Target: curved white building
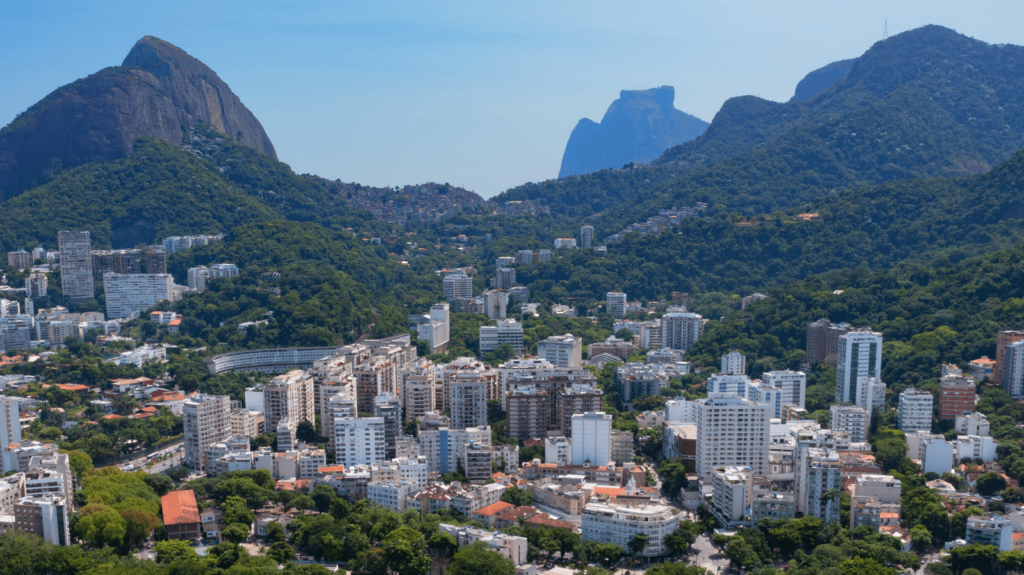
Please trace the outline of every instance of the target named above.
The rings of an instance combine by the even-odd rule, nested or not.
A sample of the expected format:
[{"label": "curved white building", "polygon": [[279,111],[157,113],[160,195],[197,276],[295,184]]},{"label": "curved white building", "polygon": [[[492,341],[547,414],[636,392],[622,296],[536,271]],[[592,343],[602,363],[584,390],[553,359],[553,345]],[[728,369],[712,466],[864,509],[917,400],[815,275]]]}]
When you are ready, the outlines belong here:
[{"label": "curved white building", "polygon": [[326,347],[286,348],[248,350],[220,354],[204,358],[204,362],[210,373],[214,375],[231,371],[260,371],[270,373],[280,373],[293,368],[311,365],[315,361],[334,354],[341,350],[340,346]]}]

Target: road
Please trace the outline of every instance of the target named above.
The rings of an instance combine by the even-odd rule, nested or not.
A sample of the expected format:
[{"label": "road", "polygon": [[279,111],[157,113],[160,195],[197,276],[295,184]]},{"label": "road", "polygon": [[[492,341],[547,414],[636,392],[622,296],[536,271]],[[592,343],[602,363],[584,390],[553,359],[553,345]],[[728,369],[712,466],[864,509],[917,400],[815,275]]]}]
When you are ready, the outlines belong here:
[{"label": "road", "polygon": [[183,464],[183,453],[174,453],[170,458],[155,463],[151,468],[145,469],[149,473],[162,473],[178,467]]},{"label": "road", "polygon": [[698,565],[707,569],[714,575],[728,572],[730,561],[714,547],[709,537],[705,534],[701,534],[696,540],[692,547],[696,553],[687,557],[687,563],[694,565]]}]

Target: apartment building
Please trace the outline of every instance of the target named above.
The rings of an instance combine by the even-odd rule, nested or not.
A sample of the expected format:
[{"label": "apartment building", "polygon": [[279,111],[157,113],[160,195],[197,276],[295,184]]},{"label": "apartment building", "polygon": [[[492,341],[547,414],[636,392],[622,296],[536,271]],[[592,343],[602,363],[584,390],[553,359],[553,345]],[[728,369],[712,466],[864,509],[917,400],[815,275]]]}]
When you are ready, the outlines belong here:
[{"label": "apartment building", "polygon": [[195,472],[200,472],[206,469],[205,451],[208,445],[228,439],[232,434],[231,399],[225,395],[195,394],[185,401],[183,407],[184,454],[186,465]]},{"label": "apartment building", "polygon": [[594,227],[590,225],[585,225],[581,227],[580,240],[580,247],[583,249],[590,249],[594,247]]},{"label": "apartment building", "polygon": [[837,452],[832,449],[810,448],[807,454],[806,474],[802,479],[805,488],[802,492],[806,495],[805,512],[808,516],[817,517],[826,523],[839,522],[840,502],[839,493],[842,487],[842,462]]},{"label": "apartment building", "polygon": [[386,446],[385,429],[386,423],[383,417],[371,417],[367,418],[351,417],[339,417],[334,419],[335,433],[335,464],[347,467],[356,465],[377,463],[386,459]]},{"label": "apartment building", "polygon": [[28,252],[23,249],[16,251],[8,252],[7,258],[8,266],[20,271],[31,268],[34,261],[30,252],[29,252]]},{"label": "apartment building", "polygon": [[66,496],[54,494],[47,494],[23,497],[14,504],[14,525],[16,529],[37,536],[54,545],[63,546],[71,546],[69,523],[72,507]]},{"label": "apartment building", "polygon": [[632,462],[635,454],[634,445],[634,440],[632,432],[628,430],[612,429],[609,435],[611,460],[620,465]]},{"label": "apartment building", "polygon": [[59,254],[60,252],[62,294],[69,302],[83,302],[94,298],[94,281],[92,268],[91,241],[90,233],[86,231],[60,231],[58,235]]},{"label": "apartment building", "polygon": [[629,542],[637,535],[646,535],[648,544],[638,555],[646,557],[655,557],[667,554],[669,550],[665,542],[666,537],[675,531],[679,524],[680,517],[676,508],[663,505],[652,505],[636,507],[605,503],[590,503],[585,506],[582,517],[581,539],[585,540],[620,545],[624,550],[629,548]]},{"label": "apartment building", "polygon": [[516,269],[512,267],[497,267],[495,276],[492,287],[498,290],[509,290],[516,282]]},{"label": "apartment building", "polygon": [[233,409],[231,412],[231,429],[232,435],[252,438],[265,433],[265,414],[259,411],[243,409]]},{"label": "apartment building", "polygon": [[721,361],[721,373],[728,375],[746,375],[746,357],[741,353],[735,350],[731,352],[723,355]]},{"label": "apartment building", "polygon": [[396,439],[401,434],[402,424],[402,410],[401,399],[396,395],[388,393],[380,394],[376,399],[373,413],[375,418],[380,418],[384,420],[385,424],[384,430],[385,436],[385,457],[389,459],[396,457]]},{"label": "apartment building", "polygon": [[537,343],[538,347],[537,357],[545,359],[553,365],[560,367],[582,367],[582,338],[569,334],[551,336]]},{"label": "apartment building", "polygon": [[400,376],[403,382],[402,389],[402,397],[405,407],[405,420],[409,422],[421,419],[429,412],[434,411],[438,408],[436,401],[437,397],[435,388],[441,386],[440,382],[435,379],[435,367],[431,361],[423,359],[421,364],[413,364],[405,366]]},{"label": "apartment building", "polygon": [[608,292],[606,295],[606,310],[609,315],[616,318],[620,318],[624,316],[627,302],[627,294],[620,292]]},{"label": "apartment building", "polygon": [[781,400],[783,405],[794,405],[802,409],[805,408],[806,396],[806,382],[807,378],[806,373],[799,371],[783,370],[765,372],[762,376],[762,381],[771,386],[780,390],[782,394]]},{"label": "apartment building", "polygon": [[313,386],[313,378],[301,370],[293,370],[274,378],[263,388],[264,402],[265,424],[268,429],[275,429],[282,419],[290,419],[297,424],[303,421],[315,422]]},{"label": "apartment building", "polygon": [[682,311],[671,311],[678,308],[669,308],[669,312],[661,317],[661,336],[660,347],[687,351],[699,338],[703,334],[705,319],[699,314]]},{"label": "apartment building", "polygon": [[604,466],[613,461],[611,453],[611,435],[612,415],[601,412],[593,412],[573,415],[571,420],[572,432],[572,450],[571,465],[579,465]]},{"label": "apartment building", "polygon": [[874,378],[881,381],[882,349],[882,334],[872,331],[868,328],[858,328],[840,336],[838,340],[836,394],[836,403],[857,403],[861,395],[857,384],[870,378]]},{"label": "apartment building", "polygon": [[977,397],[975,382],[972,378],[950,373],[942,376],[940,380],[939,401],[939,420],[954,420],[964,414],[974,411]]},{"label": "apartment building", "polygon": [[127,318],[134,316],[162,301],[172,300],[173,288],[173,277],[169,274],[124,274],[108,273],[103,276],[103,282],[106,300],[107,319]]},{"label": "apartment building", "polygon": [[554,424],[561,432],[564,437],[572,437],[572,417],[577,414],[602,411],[603,407],[603,391],[592,385],[583,383],[574,383],[564,388],[554,398],[555,403],[554,407],[555,419]]},{"label": "apartment building", "polygon": [[450,411],[451,425],[452,429],[462,429],[487,425],[488,379],[481,374],[471,371],[457,374],[448,384],[449,392],[448,406]]},{"label": "apartment building", "polygon": [[599,355],[606,354],[614,355],[624,361],[628,360],[639,348],[630,341],[626,341],[611,335],[603,342],[595,342],[588,347],[588,357],[592,359]]},{"label": "apartment building", "polygon": [[931,393],[913,388],[909,388],[899,394],[899,410],[898,419],[899,429],[906,433],[920,431],[931,431],[933,397]]},{"label": "apartment building", "polygon": [[839,431],[847,433],[851,442],[858,443],[866,442],[870,419],[870,414],[863,407],[852,405],[832,405],[830,408],[830,428],[835,432]]},{"label": "apartment building", "polygon": [[997,362],[996,366],[1000,371],[1001,382],[1004,389],[1015,399],[1024,398],[1024,340],[1016,340],[999,350],[1003,353],[1001,358],[997,357]]},{"label": "apartment building", "polygon": [[532,384],[514,385],[512,390],[507,393],[506,430],[509,437],[521,439],[538,438],[546,437],[549,426],[551,409],[550,405],[551,399],[548,392]]},{"label": "apartment building", "polygon": [[697,446],[696,471],[702,481],[710,481],[715,468],[724,467],[749,467],[754,475],[767,475],[770,438],[770,411],[768,407],[734,395],[710,394],[709,398],[697,401]]},{"label": "apartment building", "polygon": [[48,279],[45,273],[37,272],[32,272],[25,280],[26,298],[30,300],[41,298],[46,296],[48,288]]},{"label": "apartment building", "polygon": [[472,279],[463,272],[457,272],[446,275],[443,279],[443,298],[449,301],[456,299],[469,298],[473,298],[473,288]]},{"label": "apartment building", "polygon": [[[996,354],[992,368],[992,380],[1005,387],[1005,372],[1006,360],[1005,356],[1007,348],[1010,344],[1020,341],[1024,341],[1024,330],[1005,330],[997,333]],[[1019,398],[1022,396],[1018,395],[1012,397]]]},{"label": "apartment building", "polygon": [[435,472],[442,475],[456,470],[467,445],[474,443],[485,445],[491,445],[491,430],[490,425],[463,429],[454,429],[443,427],[428,430],[420,429],[419,438],[422,453],[427,459],[430,472]]},{"label": "apartment building", "polygon": [[495,326],[480,326],[479,331],[479,344],[481,353],[485,353],[494,349],[503,344],[507,344],[512,348],[514,355],[521,355],[523,350],[523,326],[514,319],[498,319]]}]

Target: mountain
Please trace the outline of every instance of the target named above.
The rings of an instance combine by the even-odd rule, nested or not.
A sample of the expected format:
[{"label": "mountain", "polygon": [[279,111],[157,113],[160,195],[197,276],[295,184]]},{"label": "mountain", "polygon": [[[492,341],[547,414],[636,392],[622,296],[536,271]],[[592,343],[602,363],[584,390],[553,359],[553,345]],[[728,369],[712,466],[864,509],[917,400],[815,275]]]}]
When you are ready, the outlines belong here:
[{"label": "mountain", "polygon": [[156,241],[173,234],[226,233],[243,224],[276,220],[315,222],[331,228],[349,227],[381,234],[386,227],[369,213],[349,207],[337,186],[318,178],[294,174],[288,166],[201,122],[194,127],[180,131],[181,148],[147,136],[140,136],[134,143],[131,156],[111,162],[93,162],[62,171],[46,183],[0,203],[0,252],[39,244],[53,246],[58,231],[66,229],[90,229],[95,247],[125,248]]},{"label": "mountain", "polygon": [[176,46],[151,36],[146,36],[137,42],[120,66],[109,67],[89,76],[59,88],[21,114],[0,132],[0,200],[11,197],[45,182],[62,171],[90,162],[105,162],[129,157],[139,136],[148,136],[174,146],[182,145],[182,128],[205,123],[276,160],[275,148],[258,120],[214,71]]},{"label": "mountain", "polygon": [[622,90],[619,98],[612,103],[599,124],[585,118],[579,121],[571,134],[564,153],[558,177],[585,174],[608,168],[617,168],[631,162],[647,163],[658,157],[668,148],[696,138],[709,127],[706,122],[674,108],[674,88],[668,85],[653,89],[636,91]]},{"label": "mountain", "polygon": [[790,99],[789,103],[798,103],[807,101],[844,78],[852,68],[857,59],[849,59],[832,63],[808,74],[798,83],[794,96]]},{"label": "mountain", "polygon": [[746,95],[728,100],[701,137],[670,149],[651,164],[520,186],[501,194],[496,201],[545,199],[553,215],[571,218],[573,225],[601,213],[594,221],[602,238],[671,206],[685,206],[697,201],[715,203],[751,216],[812,202],[843,188],[872,185],[903,178],[970,175],[982,172],[1007,159],[1024,144],[1024,47],[988,44],[937,26],[925,26],[876,43],[854,62],[847,75],[805,102],[777,103]]}]

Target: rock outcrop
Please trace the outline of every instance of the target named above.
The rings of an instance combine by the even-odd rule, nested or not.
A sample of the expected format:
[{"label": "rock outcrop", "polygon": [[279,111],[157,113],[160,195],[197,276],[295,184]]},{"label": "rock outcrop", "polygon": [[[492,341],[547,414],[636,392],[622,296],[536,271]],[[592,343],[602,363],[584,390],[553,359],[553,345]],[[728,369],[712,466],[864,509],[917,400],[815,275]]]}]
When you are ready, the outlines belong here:
[{"label": "rock outcrop", "polygon": [[110,67],[58,89],[20,115],[0,132],[0,201],[46,182],[60,171],[89,162],[108,161],[128,157],[139,135],[151,136],[174,146],[182,144],[182,129],[203,122],[276,159],[274,147],[258,120],[214,71],[176,46],[148,35],[138,41],[120,66]]},{"label": "rock outcrop", "polygon": [[654,89],[638,91],[621,91],[619,99],[613,102],[599,124],[585,118],[580,120],[569,139],[562,160],[559,178],[589,173],[608,168],[619,168],[631,162],[649,163],[671,147],[691,140],[699,136],[706,130],[708,123],[674,108],[674,88],[669,85]]}]

